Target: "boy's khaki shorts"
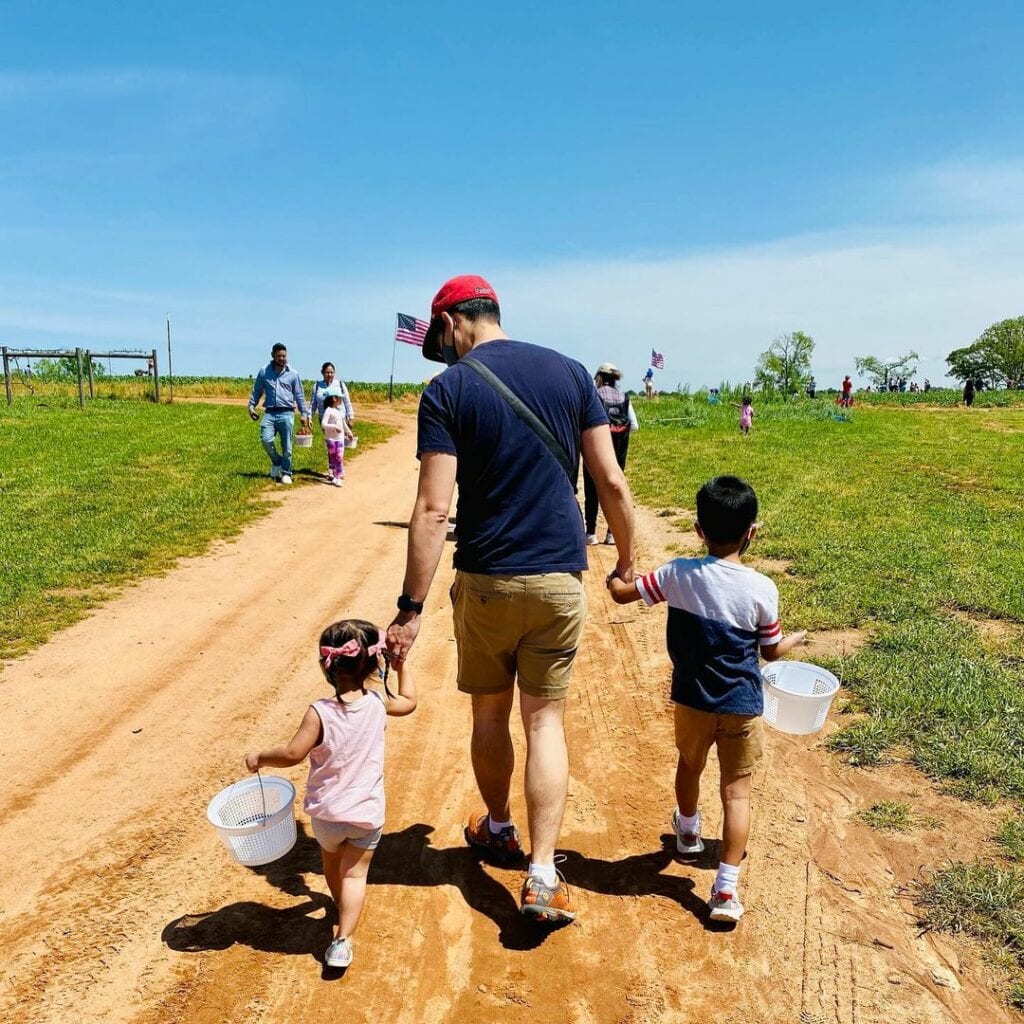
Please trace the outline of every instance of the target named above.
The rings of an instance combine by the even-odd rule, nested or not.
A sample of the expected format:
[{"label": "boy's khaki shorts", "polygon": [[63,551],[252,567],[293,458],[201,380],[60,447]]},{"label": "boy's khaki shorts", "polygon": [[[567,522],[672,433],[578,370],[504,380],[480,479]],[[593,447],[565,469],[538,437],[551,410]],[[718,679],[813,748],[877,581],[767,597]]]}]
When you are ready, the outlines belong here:
[{"label": "boy's khaki shorts", "polygon": [[675,743],[681,758],[690,769],[697,771],[703,770],[711,747],[716,744],[722,779],[726,780],[750,774],[761,758],[763,749],[761,717],[730,714],[717,714],[674,704]]},{"label": "boy's khaki shorts", "polygon": [[487,575],[458,571],[451,590],[455,634],[458,650],[458,690],[472,694],[500,693],[511,687],[517,678],[521,692],[543,699],[562,699],[567,695],[573,664],[588,608],[580,573],[552,573],[532,575]]}]

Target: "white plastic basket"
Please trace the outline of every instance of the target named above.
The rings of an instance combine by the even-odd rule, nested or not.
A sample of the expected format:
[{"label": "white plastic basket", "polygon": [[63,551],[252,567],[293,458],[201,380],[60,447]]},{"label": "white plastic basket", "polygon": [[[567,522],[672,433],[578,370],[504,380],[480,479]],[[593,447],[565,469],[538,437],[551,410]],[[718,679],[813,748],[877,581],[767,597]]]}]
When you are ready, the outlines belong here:
[{"label": "white plastic basket", "polygon": [[358,447],[358,436],[354,436],[350,438],[346,438],[344,442],[344,447],[353,449]]},{"label": "white plastic basket", "polygon": [[766,665],[762,670],[764,689],[764,721],[775,729],[791,734],[804,735],[816,732],[823,726],[833,699],[838,691],[840,683],[833,674],[813,664],[783,660]]},{"label": "white plastic basket", "polygon": [[294,846],[297,836],[294,809],[296,789],[288,780],[274,776],[255,776],[239,781],[221,791],[209,802],[206,815],[234,860],[246,866],[257,866],[279,859]]},{"label": "white plastic basket", "polygon": [[298,433],[294,435],[294,442],[296,447],[307,448],[312,447],[313,441],[313,437],[312,433]]}]

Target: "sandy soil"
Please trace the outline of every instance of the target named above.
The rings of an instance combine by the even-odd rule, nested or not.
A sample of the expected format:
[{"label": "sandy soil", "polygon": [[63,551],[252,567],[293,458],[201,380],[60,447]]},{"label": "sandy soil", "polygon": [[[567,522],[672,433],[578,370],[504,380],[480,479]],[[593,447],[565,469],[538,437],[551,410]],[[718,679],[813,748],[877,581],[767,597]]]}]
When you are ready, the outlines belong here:
[{"label": "sandy soil", "polygon": [[[982,812],[943,797],[904,769],[865,774],[841,767],[814,739],[771,735],[765,768],[756,779],[756,826],[743,879],[748,916],[733,932],[709,924],[703,904],[716,866],[716,843],[698,863],[679,863],[666,848],[673,763],[661,610],[612,606],[600,585],[613,549],[592,549],[590,622],[567,712],[574,770],[562,844],[580,912],[576,924],[553,932],[519,918],[516,901],[521,874],[479,864],[462,843],[461,824],[478,803],[466,753],[469,709],[453,688],[454,648],[447,598],[450,567],[442,565],[414,654],[422,696],[417,713],[389,727],[387,833],[371,869],[369,898],[352,968],[341,978],[320,968],[331,912],[316,847],[300,809],[300,842],[285,859],[255,871],[232,865],[204,817],[208,798],[239,777],[245,749],[289,737],[307,702],[322,694],[314,659],[314,638],[330,618],[354,613],[386,623],[400,585],[416,470],[408,418],[393,416],[405,429],[352,464],[344,491],[311,485],[281,495],[281,505],[232,543],[132,588],[30,656],[8,666],[0,684],[4,741],[0,750],[5,812],[0,820],[0,1020],[129,1024],[309,1021],[611,1022],[873,1022],[1008,1021],[969,946],[918,932],[902,888],[926,866],[973,853],[989,825]],[[853,815],[882,798],[904,798],[945,825],[904,838],[880,838]],[[678,540],[662,518],[640,516],[640,561],[652,565]],[[720,819],[709,778],[705,834],[714,835]],[[302,787],[304,768],[281,772]],[[521,792],[512,805],[523,821]]]}]

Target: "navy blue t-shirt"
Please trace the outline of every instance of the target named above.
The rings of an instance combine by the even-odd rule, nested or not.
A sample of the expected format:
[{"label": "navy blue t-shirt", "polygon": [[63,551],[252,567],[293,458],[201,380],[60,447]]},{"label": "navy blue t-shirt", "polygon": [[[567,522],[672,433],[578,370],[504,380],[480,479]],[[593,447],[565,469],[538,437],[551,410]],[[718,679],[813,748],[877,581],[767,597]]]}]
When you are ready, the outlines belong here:
[{"label": "navy blue t-shirt", "polygon": [[[437,376],[424,391],[419,406],[418,455],[435,452],[456,455],[458,493],[455,568],[472,573],[521,575],[584,571],[587,567],[584,529],[573,482],[536,433],[518,418],[506,401],[472,369],[457,363]],[[517,341],[497,339],[474,348],[472,354],[520,397],[560,442],[574,465],[579,466],[581,431],[609,422],[591,377],[581,364],[549,349]]]}]

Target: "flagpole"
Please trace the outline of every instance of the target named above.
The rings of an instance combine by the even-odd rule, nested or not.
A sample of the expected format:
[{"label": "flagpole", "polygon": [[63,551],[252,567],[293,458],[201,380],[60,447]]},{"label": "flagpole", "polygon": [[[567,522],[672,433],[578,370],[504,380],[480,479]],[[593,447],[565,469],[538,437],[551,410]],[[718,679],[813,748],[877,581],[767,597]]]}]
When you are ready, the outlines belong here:
[{"label": "flagpole", "polygon": [[396,313],[396,330],[393,342],[393,355],[390,380],[389,383],[389,403],[393,402],[393,389],[395,362],[397,347],[398,315]]}]

